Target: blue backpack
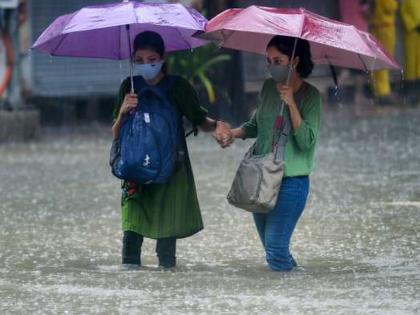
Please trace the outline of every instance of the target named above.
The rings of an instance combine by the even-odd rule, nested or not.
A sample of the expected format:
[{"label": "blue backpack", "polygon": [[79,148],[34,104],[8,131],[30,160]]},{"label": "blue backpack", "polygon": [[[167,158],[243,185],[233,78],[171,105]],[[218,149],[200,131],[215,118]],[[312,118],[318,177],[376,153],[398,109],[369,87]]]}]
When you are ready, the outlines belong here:
[{"label": "blue backpack", "polygon": [[140,184],[149,184],[153,183],[162,184],[166,182],[172,174],[179,152],[182,148],[181,142],[183,135],[182,119],[175,106],[171,104],[166,95],[175,78],[167,75],[157,86],[148,86],[140,76],[135,76],[134,81],[134,89],[138,96],[139,103],[134,113],[129,114],[121,128],[118,139],[112,143],[110,163],[113,175],[124,180],[133,180]]}]

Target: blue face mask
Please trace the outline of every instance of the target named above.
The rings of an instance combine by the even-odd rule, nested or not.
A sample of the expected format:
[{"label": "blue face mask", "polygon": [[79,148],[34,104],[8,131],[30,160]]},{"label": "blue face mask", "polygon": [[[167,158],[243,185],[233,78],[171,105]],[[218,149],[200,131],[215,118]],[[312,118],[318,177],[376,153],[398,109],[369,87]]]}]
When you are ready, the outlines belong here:
[{"label": "blue face mask", "polygon": [[163,65],[163,61],[158,63],[144,64],[134,64],[133,67],[133,73],[136,77],[138,75],[143,77],[144,79],[148,81],[152,80],[157,77],[157,76],[161,70]]}]

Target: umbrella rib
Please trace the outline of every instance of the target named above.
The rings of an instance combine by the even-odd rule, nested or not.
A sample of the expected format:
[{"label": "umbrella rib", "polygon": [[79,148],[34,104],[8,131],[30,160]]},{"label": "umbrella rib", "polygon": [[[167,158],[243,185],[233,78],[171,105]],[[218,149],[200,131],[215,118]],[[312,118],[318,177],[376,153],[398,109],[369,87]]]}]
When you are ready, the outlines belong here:
[{"label": "umbrella rib", "polygon": [[336,71],[328,55],[326,53],[325,58],[327,61],[329,65],[330,69],[333,79],[334,83],[336,88],[338,88],[338,81]]},{"label": "umbrella rib", "polygon": [[369,72],[369,69],[368,69],[366,64],[362,57],[361,56],[359,52],[357,55],[362,64],[364,68],[365,72]]},{"label": "umbrella rib", "polygon": [[54,54],[58,49],[61,45],[64,40],[67,36],[69,34],[64,34],[61,39],[60,39],[58,43],[52,52],[51,55],[55,55]]},{"label": "umbrella rib", "polygon": [[224,31],[223,33],[223,29],[221,32],[223,39],[222,43],[220,44],[224,45],[222,44],[227,41],[234,33],[233,31],[229,32],[231,33],[227,35],[229,36],[225,36]]},{"label": "umbrella rib", "polygon": [[377,58],[375,56],[372,64],[371,71],[371,72],[375,70],[374,69],[376,65]]},{"label": "umbrella rib", "polygon": [[192,48],[191,44],[187,41],[182,33],[177,27],[176,29],[177,31],[180,35],[183,40],[187,45],[188,47],[189,45],[191,50]]}]

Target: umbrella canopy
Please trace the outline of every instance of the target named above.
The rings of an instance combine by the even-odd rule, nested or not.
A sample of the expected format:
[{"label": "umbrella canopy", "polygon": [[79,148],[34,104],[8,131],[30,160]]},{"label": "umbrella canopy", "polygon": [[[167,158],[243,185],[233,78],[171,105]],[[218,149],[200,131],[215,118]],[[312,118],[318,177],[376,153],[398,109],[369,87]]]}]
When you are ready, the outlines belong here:
[{"label": "umbrella canopy", "polygon": [[399,65],[377,42],[370,34],[361,31],[353,26],[323,17],[302,8],[287,9],[256,6],[251,6],[244,9],[230,9],[221,13],[208,22],[205,33],[199,35],[200,38],[218,41],[222,47],[261,54],[265,54],[266,47],[271,38],[276,35],[290,36],[310,41],[313,62],[319,64],[326,64],[365,70],[390,69],[400,69]]},{"label": "umbrella canopy", "polygon": [[[32,46],[34,50],[58,56],[84,57],[114,59],[125,59],[131,56],[130,46],[131,42],[138,33],[145,31],[154,31],[160,34],[164,40],[167,52],[189,49],[206,44],[207,41],[192,37],[195,32],[204,30],[207,22],[205,18],[192,8],[187,8],[180,4],[161,4],[141,3],[133,1],[126,1],[120,3],[85,7],[73,13],[58,17],[41,35]],[[129,31],[125,25],[129,25]]]}]

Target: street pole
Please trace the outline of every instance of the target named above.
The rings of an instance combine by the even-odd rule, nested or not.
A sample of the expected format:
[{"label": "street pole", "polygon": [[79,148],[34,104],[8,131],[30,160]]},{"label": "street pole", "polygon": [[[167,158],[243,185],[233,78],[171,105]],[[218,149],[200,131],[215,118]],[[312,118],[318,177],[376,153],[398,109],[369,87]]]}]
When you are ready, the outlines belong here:
[{"label": "street pole", "polygon": [[6,106],[4,107],[14,110],[22,109],[24,106],[24,102],[21,91],[21,71],[20,67],[21,63],[20,50],[19,22],[18,1],[8,0],[0,0],[0,23],[4,33],[5,33],[10,37],[12,45],[13,55],[13,64],[12,75],[3,98],[3,102]]}]

